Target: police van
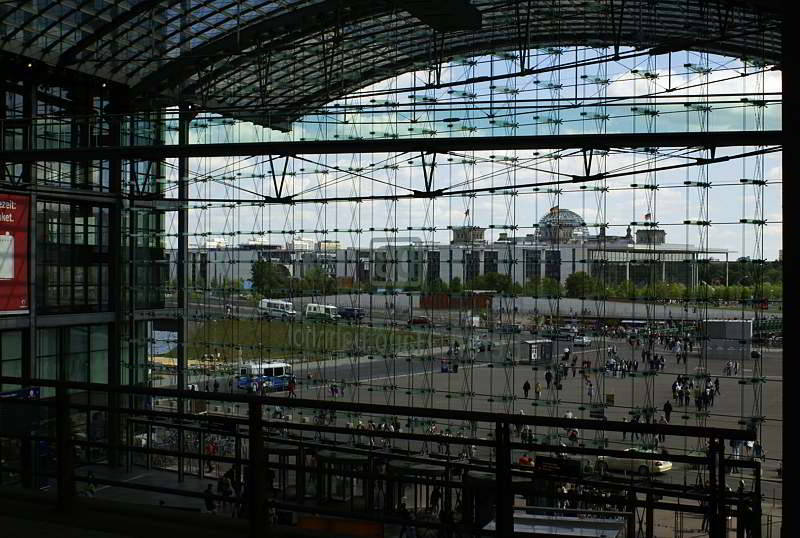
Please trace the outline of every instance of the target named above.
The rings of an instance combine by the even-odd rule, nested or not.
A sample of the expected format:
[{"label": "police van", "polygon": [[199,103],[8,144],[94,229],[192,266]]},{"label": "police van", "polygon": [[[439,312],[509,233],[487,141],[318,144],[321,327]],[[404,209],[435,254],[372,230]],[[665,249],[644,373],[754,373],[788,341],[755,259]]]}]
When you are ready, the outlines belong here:
[{"label": "police van", "polygon": [[287,301],[271,299],[262,299],[257,306],[257,311],[260,317],[270,319],[275,318],[285,320],[291,320],[295,318],[297,313],[292,303]]},{"label": "police van", "polygon": [[237,378],[237,387],[242,390],[259,391],[264,388],[268,391],[281,391],[288,390],[289,382],[293,376],[291,364],[284,362],[272,361],[264,363],[249,363],[240,366]]},{"label": "police van", "polygon": [[306,306],[305,313],[305,318],[309,320],[315,320],[331,322],[336,322],[341,317],[338,313],[337,306],[308,303]]}]

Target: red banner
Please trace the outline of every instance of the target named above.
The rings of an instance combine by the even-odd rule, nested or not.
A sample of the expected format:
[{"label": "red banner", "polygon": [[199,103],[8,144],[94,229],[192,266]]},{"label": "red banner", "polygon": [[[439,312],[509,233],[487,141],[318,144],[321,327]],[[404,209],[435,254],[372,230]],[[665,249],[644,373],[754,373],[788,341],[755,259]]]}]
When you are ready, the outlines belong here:
[{"label": "red banner", "polygon": [[29,278],[28,269],[30,200],[28,196],[6,194],[0,193],[0,314],[20,314],[29,312]]}]

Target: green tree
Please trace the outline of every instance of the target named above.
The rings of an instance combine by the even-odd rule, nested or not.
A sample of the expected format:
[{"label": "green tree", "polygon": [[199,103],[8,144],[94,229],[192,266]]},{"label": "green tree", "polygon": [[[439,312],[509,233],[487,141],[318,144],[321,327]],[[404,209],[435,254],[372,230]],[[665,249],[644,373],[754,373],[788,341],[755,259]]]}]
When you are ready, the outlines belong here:
[{"label": "green tree", "polygon": [[251,274],[254,289],[261,295],[265,297],[277,297],[283,295],[288,286],[289,278],[288,271],[284,266],[272,263],[265,260],[259,260],[252,265]]},{"label": "green tree", "polygon": [[494,290],[498,292],[507,294],[511,292],[513,282],[510,276],[500,274],[495,272],[491,272],[480,276],[468,283],[467,288],[475,290]]},{"label": "green tree", "polygon": [[440,278],[436,278],[431,281],[427,283],[424,287],[423,291],[427,293],[445,293],[449,290],[447,286]]},{"label": "green tree", "polygon": [[674,282],[669,284],[668,289],[667,297],[672,300],[679,300],[684,298],[685,294],[685,286],[682,284]]},{"label": "green tree", "polygon": [[449,289],[450,293],[461,293],[462,291],[462,286],[461,279],[458,277],[454,277],[450,282]]},{"label": "green tree", "polygon": [[715,295],[715,288],[703,282],[699,285],[695,291],[696,298],[700,301],[709,301],[714,299]]},{"label": "green tree", "polygon": [[542,289],[543,295],[549,297],[553,297],[562,296],[563,292],[560,282],[552,278],[547,277],[542,280]]},{"label": "green tree", "polygon": [[597,286],[596,280],[587,273],[583,271],[578,271],[568,276],[565,283],[566,293],[567,297],[579,298],[588,297],[594,294]]},{"label": "green tree", "polygon": [[305,273],[302,282],[302,287],[313,294],[318,295],[327,295],[333,293],[335,290],[335,281],[319,267],[313,267]]},{"label": "green tree", "polygon": [[623,281],[614,287],[612,291],[614,298],[631,300],[637,298],[637,290],[635,284],[631,281]]},{"label": "green tree", "polygon": [[542,284],[541,279],[536,277],[531,277],[525,285],[525,289],[524,292],[526,296],[534,297],[538,297],[542,292]]}]

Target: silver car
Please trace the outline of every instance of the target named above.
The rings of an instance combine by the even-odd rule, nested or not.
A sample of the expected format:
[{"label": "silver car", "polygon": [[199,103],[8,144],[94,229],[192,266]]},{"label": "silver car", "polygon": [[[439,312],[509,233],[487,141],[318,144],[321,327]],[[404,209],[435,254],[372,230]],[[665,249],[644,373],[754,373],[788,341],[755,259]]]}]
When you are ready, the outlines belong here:
[{"label": "silver car", "polygon": [[629,453],[630,457],[619,458],[621,457],[598,456],[597,461],[597,470],[602,474],[612,471],[617,471],[645,476],[652,474],[660,474],[665,473],[672,469],[672,464],[670,461],[646,459],[640,456],[649,455],[660,455],[660,452],[635,448],[628,448],[623,451]]},{"label": "silver car", "polygon": [[584,335],[579,335],[574,338],[573,345],[576,346],[583,346],[583,347],[591,345],[592,339]]}]

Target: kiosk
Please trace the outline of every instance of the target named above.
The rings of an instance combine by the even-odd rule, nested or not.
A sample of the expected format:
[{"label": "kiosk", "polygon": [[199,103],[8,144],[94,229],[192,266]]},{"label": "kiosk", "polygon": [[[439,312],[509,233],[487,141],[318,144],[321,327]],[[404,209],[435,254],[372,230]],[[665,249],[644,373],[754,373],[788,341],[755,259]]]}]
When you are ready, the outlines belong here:
[{"label": "kiosk", "polygon": [[541,363],[545,364],[552,361],[553,357],[553,340],[544,338],[539,339],[523,341],[528,347],[528,355],[521,362],[525,361],[529,364],[536,365],[534,364]]}]

